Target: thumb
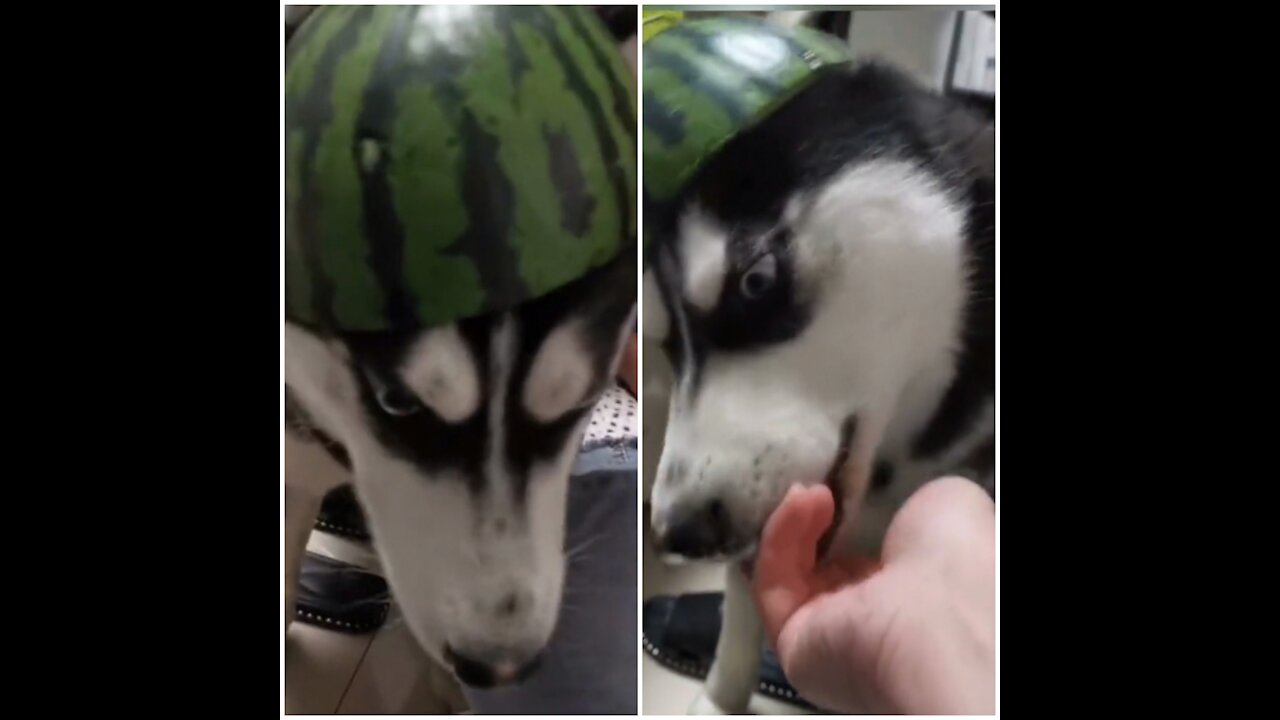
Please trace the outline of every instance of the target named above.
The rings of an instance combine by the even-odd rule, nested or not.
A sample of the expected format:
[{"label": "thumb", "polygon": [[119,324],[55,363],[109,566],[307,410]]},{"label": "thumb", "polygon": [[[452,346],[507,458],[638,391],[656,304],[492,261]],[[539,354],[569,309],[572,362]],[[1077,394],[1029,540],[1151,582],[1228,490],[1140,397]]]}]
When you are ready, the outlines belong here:
[{"label": "thumb", "polygon": [[756,561],[754,576],[755,594],[769,641],[776,646],[778,636],[790,617],[819,590],[815,573],[818,541],[834,519],[834,501],[829,489],[821,485],[809,487],[793,486],[766,523]]}]

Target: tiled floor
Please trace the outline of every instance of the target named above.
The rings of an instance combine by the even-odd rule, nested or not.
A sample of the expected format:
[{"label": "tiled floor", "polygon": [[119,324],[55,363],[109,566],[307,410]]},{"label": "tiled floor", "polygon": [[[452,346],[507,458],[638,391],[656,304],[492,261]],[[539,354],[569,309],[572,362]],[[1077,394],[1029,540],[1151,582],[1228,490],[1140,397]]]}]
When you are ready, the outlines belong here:
[{"label": "tiled floor", "polygon": [[[287,633],[285,668],[285,708],[287,714],[448,714],[465,710],[465,704],[453,680],[423,653],[393,610],[383,627],[369,635],[349,635],[294,622]],[[371,553],[359,546],[322,533],[313,533],[308,550],[367,567],[373,562]]]},{"label": "tiled floor", "polygon": [[[724,567],[717,565],[693,564],[669,566],[662,562],[652,550],[647,514],[642,521],[645,529],[643,556],[643,598],[648,598],[656,595],[717,590],[723,587]],[[685,715],[699,694],[702,682],[673,672],[645,655],[642,666],[642,712],[646,714],[669,715]],[[806,714],[803,709],[756,694],[748,710],[754,714],[775,715]]]}]

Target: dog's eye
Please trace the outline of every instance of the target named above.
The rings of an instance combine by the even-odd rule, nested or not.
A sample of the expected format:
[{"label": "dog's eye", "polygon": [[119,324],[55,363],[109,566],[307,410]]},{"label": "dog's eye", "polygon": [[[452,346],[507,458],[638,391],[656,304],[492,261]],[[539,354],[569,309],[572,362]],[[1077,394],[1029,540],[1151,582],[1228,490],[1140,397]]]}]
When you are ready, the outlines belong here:
[{"label": "dog's eye", "polygon": [[406,390],[387,383],[372,372],[366,371],[366,376],[374,392],[375,397],[381,409],[389,415],[400,417],[412,415],[422,410],[423,406],[413,394]]},{"label": "dog's eye", "polygon": [[743,296],[749,299],[755,299],[761,296],[774,286],[776,275],[776,258],[771,254],[766,254],[756,261],[742,276],[740,280],[740,291]]},{"label": "dog's eye", "polygon": [[394,416],[406,416],[415,414],[423,409],[421,403],[410,393],[401,389],[383,387],[376,390],[376,397],[381,408],[388,414]]}]

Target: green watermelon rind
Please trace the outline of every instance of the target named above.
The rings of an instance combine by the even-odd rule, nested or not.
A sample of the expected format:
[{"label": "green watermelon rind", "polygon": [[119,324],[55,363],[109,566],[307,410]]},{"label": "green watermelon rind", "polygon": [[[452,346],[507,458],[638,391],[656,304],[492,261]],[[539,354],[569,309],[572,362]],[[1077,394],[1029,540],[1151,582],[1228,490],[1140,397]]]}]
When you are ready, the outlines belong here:
[{"label": "green watermelon rind", "polygon": [[574,7],[452,8],[408,6],[325,6],[314,11],[290,42],[285,81],[286,226],[285,241],[286,317],[295,323],[347,331],[374,331],[427,326],[511,308],[551,292],[634,246],[637,227],[636,93],[631,75],[604,28],[589,10]]}]

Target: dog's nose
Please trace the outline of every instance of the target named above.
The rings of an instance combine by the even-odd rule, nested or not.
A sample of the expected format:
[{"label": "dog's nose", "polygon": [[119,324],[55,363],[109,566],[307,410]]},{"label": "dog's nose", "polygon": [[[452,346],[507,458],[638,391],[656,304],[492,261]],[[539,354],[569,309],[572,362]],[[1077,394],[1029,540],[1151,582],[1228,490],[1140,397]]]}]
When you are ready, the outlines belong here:
[{"label": "dog's nose", "polygon": [[514,588],[500,594],[492,606],[492,611],[497,619],[511,619],[516,618],[528,612],[534,606],[534,599],[532,591],[522,588]]},{"label": "dog's nose", "polygon": [[508,659],[492,661],[481,660],[459,652],[446,643],[444,650],[444,658],[452,666],[455,674],[459,681],[471,687],[479,689],[515,684],[521,682],[535,672],[541,661],[542,654],[538,653],[531,658],[521,662]]},{"label": "dog's nose", "polygon": [[693,559],[704,558],[723,553],[731,542],[732,526],[726,507],[718,500],[711,500],[691,512],[679,515],[667,525],[666,531],[658,540],[661,551]]}]

